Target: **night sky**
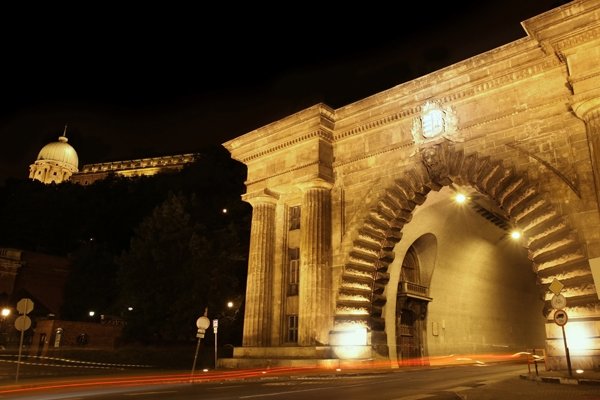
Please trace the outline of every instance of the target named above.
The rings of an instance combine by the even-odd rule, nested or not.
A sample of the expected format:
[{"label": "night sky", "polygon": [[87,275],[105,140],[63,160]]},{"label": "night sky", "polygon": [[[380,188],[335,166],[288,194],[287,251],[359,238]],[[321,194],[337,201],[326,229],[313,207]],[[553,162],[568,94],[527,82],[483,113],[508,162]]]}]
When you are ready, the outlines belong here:
[{"label": "night sky", "polygon": [[158,4],[155,8],[102,4],[79,10],[24,10],[20,13],[2,13],[2,74],[0,118],[0,184],[8,178],[26,179],[28,168],[44,145],[57,139],[68,123],[67,137],[78,153],[80,165],[99,162],[194,152],[209,144],[219,144],[319,102],[337,108],[407,81],[526,36],[520,22],[567,2],[559,0],[413,2],[410,8],[403,8],[408,2],[346,2],[335,6],[308,2],[281,2],[279,6],[249,5],[222,2],[219,6],[194,4],[187,6]]}]

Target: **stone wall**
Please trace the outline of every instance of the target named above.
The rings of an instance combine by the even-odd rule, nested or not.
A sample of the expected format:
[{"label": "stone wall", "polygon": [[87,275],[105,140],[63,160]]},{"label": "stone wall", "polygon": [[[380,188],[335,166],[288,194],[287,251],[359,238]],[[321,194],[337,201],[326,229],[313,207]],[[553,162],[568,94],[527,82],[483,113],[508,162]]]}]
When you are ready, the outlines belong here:
[{"label": "stone wall", "polygon": [[[397,248],[411,244],[403,236],[412,226],[417,210],[431,194],[445,187],[468,188],[488,199],[490,206],[500,210],[509,223],[525,232],[522,251],[535,274],[539,294],[528,294],[520,300],[535,309],[537,295],[542,298],[550,363],[562,357],[556,342],[548,285],[556,278],[564,283],[569,315],[587,323],[587,344],[578,361],[583,365],[598,365],[600,353],[598,282],[593,279],[592,265],[600,264],[600,228],[599,199],[600,187],[600,80],[600,1],[576,1],[524,22],[526,37],[335,110],[321,103],[223,144],[235,158],[248,166],[247,200],[266,199],[280,209],[294,205],[309,206],[302,188],[315,184],[330,187],[331,219],[322,221],[332,236],[302,239],[308,255],[331,243],[331,258],[321,255],[317,263],[302,264],[301,279],[327,263],[332,278],[329,291],[300,291],[300,321],[313,318],[302,314],[303,305],[327,301],[335,311],[327,326],[301,332],[299,344],[313,344],[324,328],[334,330],[364,327],[371,333],[370,344],[381,354],[386,355],[393,315],[387,315]],[[494,260],[502,247],[486,244],[481,233],[460,245],[479,243],[478,251],[487,252],[485,267],[490,274],[504,266]],[[253,291],[269,291],[275,304],[281,304],[281,281],[273,275],[254,282]],[[524,343],[536,342],[536,334],[523,329],[530,311],[514,325]],[[437,232],[440,256],[451,256],[450,236]],[[272,271],[286,270],[283,246],[276,246]],[[285,243],[288,232],[276,218],[274,243]],[[463,289],[471,293],[480,275],[465,276]],[[485,328],[486,343],[498,343],[490,325]],[[533,332],[542,331],[543,323],[532,313]],[[462,262],[446,265],[463,276]],[[511,319],[510,312],[496,322],[504,327]],[[520,264],[518,255],[508,256],[503,262]],[[457,337],[450,339],[456,348],[466,350]],[[269,318],[279,318],[286,313],[283,306]],[[470,318],[481,315],[482,309],[474,306]],[[509,274],[516,281],[521,267]],[[500,278],[494,291],[507,282]],[[428,233],[434,233],[436,224],[432,222]],[[253,228],[253,240],[261,233]],[[474,295],[474,304],[482,299]],[[282,345],[276,339],[271,346]]]}]

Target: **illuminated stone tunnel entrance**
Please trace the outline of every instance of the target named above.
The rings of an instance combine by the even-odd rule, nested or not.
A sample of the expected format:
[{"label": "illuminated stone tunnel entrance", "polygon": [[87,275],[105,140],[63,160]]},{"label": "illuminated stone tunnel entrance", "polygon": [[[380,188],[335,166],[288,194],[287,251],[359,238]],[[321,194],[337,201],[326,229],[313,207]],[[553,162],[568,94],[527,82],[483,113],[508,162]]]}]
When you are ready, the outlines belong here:
[{"label": "illuminated stone tunnel entrance", "polygon": [[[477,359],[492,354],[504,356],[534,349],[539,353],[545,346],[544,318],[542,314],[543,302],[526,250],[510,236],[504,219],[495,214],[489,219],[482,215],[490,207],[474,193],[463,205],[456,202],[457,192],[446,186],[438,192],[430,193],[425,203],[417,208],[410,223],[403,230],[403,240],[393,248],[396,256],[389,268],[390,278],[385,291],[388,302],[396,301],[396,333],[391,333],[395,324],[390,324],[393,303],[385,306],[383,314],[385,319],[391,359],[397,358],[399,365],[446,363],[460,358]],[[420,331],[408,329],[414,313],[421,318],[412,325]],[[420,339],[420,347],[405,349],[406,344]],[[405,308],[409,311],[408,321],[403,321]],[[392,288],[398,288],[394,295]],[[396,343],[389,339],[396,337]]]},{"label": "illuminated stone tunnel entrance", "polygon": [[[578,296],[571,296],[569,302],[575,306],[594,302],[593,279],[580,245],[564,220],[532,185],[498,162],[452,151],[446,146],[435,146],[423,151],[424,163],[404,173],[376,204],[360,230],[343,273],[335,317],[338,330],[364,328],[371,331],[371,344],[378,348],[381,355],[409,359],[426,356],[440,357],[452,353],[475,354],[523,351],[544,348],[544,321],[551,307],[544,302],[547,284],[557,277],[571,276],[572,280],[564,280]],[[519,243],[512,242],[509,234],[512,227],[524,233]],[[468,201],[461,209],[452,199],[458,194],[465,194]]]},{"label": "illuminated stone tunnel entrance", "polygon": [[[442,355],[451,352],[499,352],[544,344],[549,369],[567,369],[560,325],[554,324],[549,285],[556,280],[563,286],[560,294],[565,296],[573,367],[600,369],[600,106],[600,25],[597,1],[576,1],[523,22],[527,37],[335,110],[320,103],[225,143],[233,158],[247,165],[246,192],[242,198],[253,206],[243,340],[226,366],[287,365],[316,362],[332,366],[343,357],[398,361],[398,345],[411,354]],[[472,199],[461,214],[450,201],[453,193],[465,190]],[[505,232],[513,226],[524,232],[519,247],[504,240]],[[401,264],[417,263],[419,272],[409,278],[402,274]]]}]

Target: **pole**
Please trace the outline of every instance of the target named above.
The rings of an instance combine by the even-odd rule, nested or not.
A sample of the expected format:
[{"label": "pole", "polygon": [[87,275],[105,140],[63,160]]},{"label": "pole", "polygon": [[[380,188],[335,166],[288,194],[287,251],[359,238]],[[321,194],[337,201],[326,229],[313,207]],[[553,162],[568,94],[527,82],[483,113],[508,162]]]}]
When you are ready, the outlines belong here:
[{"label": "pole", "polygon": [[215,339],[214,342],[214,357],[215,363],[214,367],[216,371],[217,367],[217,330],[215,327],[214,334]]},{"label": "pole", "polygon": [[18,383],[19,373],[21,360],[22,350],[24,338],[24,329],[21,329],[20,341],[19,348],[18,357],[16,374],[15,383]]},{"label": "pole", "polygon": [[565,331],[564,326],[565,325],[561,326],[563,335],[563,338],[566,356],[567,364],[568,368],[569,376],[572,377],[572,370],[570,356],[569,349],[567,345],[567,341]]},{"label": "pole", "polygon": [[194,358],[193,364],[190,377],[190,382],[193,382],[193,378],[196,365],[197,359],[198,354],[201,341],[201,337],[198,337],[198,340]]}]

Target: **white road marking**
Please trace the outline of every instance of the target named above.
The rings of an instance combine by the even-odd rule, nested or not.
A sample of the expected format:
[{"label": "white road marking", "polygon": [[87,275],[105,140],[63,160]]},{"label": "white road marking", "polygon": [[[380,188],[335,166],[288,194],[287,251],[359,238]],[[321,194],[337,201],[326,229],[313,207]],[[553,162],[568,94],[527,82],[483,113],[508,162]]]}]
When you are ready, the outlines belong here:
[{"label": "white road marking", "polygon": [[231,385],[227,386],[223,386],[213,387],[207,388],[207,390],[217,390],[224,389],[237,388],[241,386],[239,385]]},{"label": "white road marking", "polygon": [[[238,397],[241,399],[272,396],[277,396],[289,394],[294,393],[314,391],[323,390],[331,390],[336,388],[334,387],[322,387],[320,388],[314,388],[297,390],[293,390],[273,393],[266,393],[254,395],[242,396]],[[343,386],[344,388],[357,386],[363,386],[363,384],[357,384],[355,385],[345,385]]]},{"label": "white road marking", "polygon": [[417,395],[412,395],[399,398],[392,400],[418,400],[427,398],[435,396],[436,395],[430,394],[415,394]]},{"label": "white road marking", "polygon": [[154,394],[159,394],[172,393],[176,393],[179,391],[170,390],[172,391],[153,391],[145,392],[127,393],[123,393],[123,395],[128,396],[136,396]]}]

